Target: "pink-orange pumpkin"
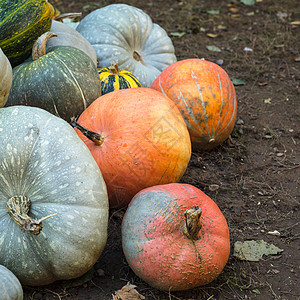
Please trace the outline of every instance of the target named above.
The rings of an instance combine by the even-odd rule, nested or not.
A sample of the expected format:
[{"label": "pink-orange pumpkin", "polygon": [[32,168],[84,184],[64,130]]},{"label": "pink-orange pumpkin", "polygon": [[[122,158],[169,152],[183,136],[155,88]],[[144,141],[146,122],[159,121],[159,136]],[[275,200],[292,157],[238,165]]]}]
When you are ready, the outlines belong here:
[{"label": "pink-orange pumpkin", "polygon": [[178,109],[171,100],[161,93],[149,88],[130,88],[111,92],[96,99],[80,116],[77,124],[73,120],[72,125],[77,128],[79,123],[88,130],[81,128],[82,132],[76,129],[81,139],[85,142],[99,166],[107,185],[110,207],[125,207],[136,193],[147,187],[159,184],[178,182],[184,173],[189,161],[191,153],[191,141],[186,125]]},{"label": "pink-orange pumpkin", "polygon": [[192,144],[194,150],[206,150],[214,148],[226,140],[232,132],[236,120],[237,110],[237,105],[235,89],[228,75],[223,68],[212,62],[201,59],[185,59],[177,62],[169,66],[156,78],[150,87],[162,92],[175,102],[181,112],[188,127],[191,136]]},{"label": "pink-orange pumpkin", "polygon": [[225,218],[215,202],[200,190],[193,186],[186,184],[175,183],[147,188],[139,192],[131,201],[124,216],[122,224],[122,245],[125,256],[131,268],[136,274],[150,285],[161,290],[170,291],[185,290],[210,283],[220,274],[227,262],[230,251],[230,241],[228,225]]}]

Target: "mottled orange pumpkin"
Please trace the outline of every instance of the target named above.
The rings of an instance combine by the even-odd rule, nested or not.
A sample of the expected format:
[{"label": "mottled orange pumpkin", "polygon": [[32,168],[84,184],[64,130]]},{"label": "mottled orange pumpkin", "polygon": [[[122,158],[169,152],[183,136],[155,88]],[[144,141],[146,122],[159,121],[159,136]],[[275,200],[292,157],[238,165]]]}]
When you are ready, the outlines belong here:
[{"label": "mottled orange pumpkin", "polygon": [[216,64],[202,59],[185,59],[177,62],[169,66],[157,77],[150,87],[160,91],[174,101],[182,114],[188,127],[191,136],[192,144],[194,150],[203,150],[212,149],[226,140],[232,132],[236,120],[237,110],[237,105],[235,89],[228,75],[225,70]]},{"label": "mottled orange pumpkin", "polygon": [[[178,109],[170,99],[159,92],[149,88],[141,88],[143,87],[118,90],[105,94],[94,101],[80,116],[77,123],[72,120],[72,125],[80,130],[76,129],[80,137],[87,145],[99,166],[107,185],[110,207],[126,207],[134,195],[144,188],[158,184],[178,182],[184,173],[190,159],[191,151],[191,142],[186,125]],[[80,125],[86,128],[81,128]]]},{"label": "mottled orange pumpkin", "polygon": [[188,184],[172,183],[174,184],[161,185],[148,188],[141,191],[132,199],[125,213],[122,224],[122,247],[127,261],[134,272],[150,285],[158,289],[168,291],[176,291],[185,290],[208,284],[217,278],[226,264],[230,253],[230,243],[229,230],[226,219],[214,201],[194,186]]}]

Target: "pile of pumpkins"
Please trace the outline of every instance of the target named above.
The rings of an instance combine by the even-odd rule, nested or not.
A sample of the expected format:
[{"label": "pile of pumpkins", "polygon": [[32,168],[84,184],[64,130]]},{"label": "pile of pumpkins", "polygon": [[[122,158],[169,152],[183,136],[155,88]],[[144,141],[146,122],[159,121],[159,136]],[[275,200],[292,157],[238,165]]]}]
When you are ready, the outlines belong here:
[{"label": "pile of pumpkins", "polygon": [[235,89],[226,72],[219,66],[203,59],[193,58],[177,61],[174,47],[165,30],[157,24],[142,10],[125,4],[113,4],[97,9],[83,18],[75,29],[59,21],[59,13],[47,0],[0,1],[0,183],[0,281],[8,295],[5,299],[22,299],[22,286],[42,286],[56,281],[79,277],[91,269],[101,254],[106,244],[109,208],[126,208],[122,224],[122,246],[129,265],[136,274],[150,285],[161,290],[172,291],[189,289],[212,282],[222,271],[229,257],[230,245],[228,225],[222,213],[214,201],[194,186],[179,182],[188,165],[192,151],[209,150],[223,143],[232,131],[236,120],[237,106]]}]

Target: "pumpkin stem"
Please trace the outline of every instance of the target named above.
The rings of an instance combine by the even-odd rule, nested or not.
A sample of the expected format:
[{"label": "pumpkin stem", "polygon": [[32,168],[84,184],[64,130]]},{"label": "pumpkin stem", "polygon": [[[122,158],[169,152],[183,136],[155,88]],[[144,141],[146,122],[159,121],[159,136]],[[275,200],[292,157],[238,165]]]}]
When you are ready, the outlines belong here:
[{"label": "pumpkin stem", "polygon": [[105,140],[105,135],[101,133],[101,134],[91,131],[81,125],[76,121],[74,117],[72,118],[70,123],[71,125],[72,126],[80,131],[88,138],[95,143],[96,146],[102,146]]},{"label": "pumpkin stem", "polygon": [[117,64],[115,64],[117,63],[113,61],[110,63],[110,67],[109,68],[112,74],[117,75],[119,75],[119,69]]},{"label": "pumpkin stem", "polygon": [[139,53],[135,51],[133,53],[133,58],[137,61],[141,61],[142,63],[142,59]]},{"label": "pumpkin stem", "polygon": [[39,234],[43,227],[42,221],[54,216],[58,214],[57,213],[44,217],[40,219],[33,219],[27,215],[30,209],[31,203],[30,199],[25,196],[19,196],[14,196],[10,198],[7,202],[6,207],[8,213],[12,218],[20,227],[29,232],[35,235]]},{"label": "pumpkin stem", "polygon": [[200,219],[202,212],[201,208],[197,206],[194,207],[186,210],[184,214],[185,218],[185,222],[183,226],[183,231],[184,235],[193,241],[199,239],[198,235],[202,227],[202,225],[200,221]]},{"label": "pumpkin stem", "polygon": [[46,51],[46,44],[48,40],[52,37],[58,36],[54,33],[50,32],[46,32],[40,36],[36,41],[33,46],[32,51],[32,58],[34,61],[45,55]]},{"label": "pumpkin stem", "polygon": [[74,18],[81,17],[82,15],[82,13],[80,12],[78,13],[62,13],[58,15],[53,17],[53,20],[60,21],[61,21],[65,18]]}]

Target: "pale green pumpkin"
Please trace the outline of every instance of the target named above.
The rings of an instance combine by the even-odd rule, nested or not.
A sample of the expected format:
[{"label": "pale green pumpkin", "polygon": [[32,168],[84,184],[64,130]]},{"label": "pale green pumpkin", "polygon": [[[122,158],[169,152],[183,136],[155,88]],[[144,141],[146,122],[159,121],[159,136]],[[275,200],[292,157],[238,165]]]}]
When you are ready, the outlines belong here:
[{"label": "pale green pumpkin", "polygon": [[49,284],[57,280],[65,280],[78,277],[90,270],[99,257],[106,243],[108,215],[108,202],[106,188],[99,168],[88,149],[70,125],[65,121],[39,108],[20,106],[14,106],[0,109],[0,259],[0,263],[10,269],[19,279],[22,284],[35,286]]},{"label": "pale green pumpkin", "polygon": [[23,300],[23,290],[19,280],[18,279],[11,271],[2,265],[0,265],[0,292],[1,290],[0,299],[3,300]]}]

